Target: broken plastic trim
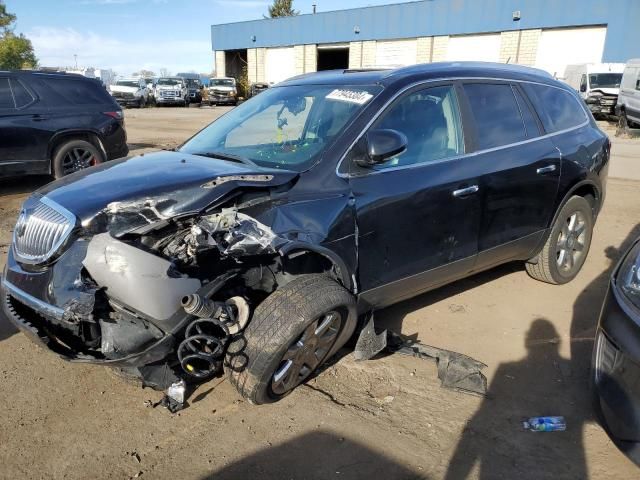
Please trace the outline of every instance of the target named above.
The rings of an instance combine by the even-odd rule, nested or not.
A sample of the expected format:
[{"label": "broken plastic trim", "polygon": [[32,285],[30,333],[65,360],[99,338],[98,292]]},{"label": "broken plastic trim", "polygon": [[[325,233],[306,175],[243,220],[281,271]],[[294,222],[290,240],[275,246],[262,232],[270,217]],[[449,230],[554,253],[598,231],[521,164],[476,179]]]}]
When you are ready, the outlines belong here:
[{"label": "broken plastic trim", "polygon": [[361,332],[356,345],[354,354],[357,361],[367,360],[384,351],[411,356],[426,360],[435,360],[438,368],[438,377],[441,381],[441,386],[447,388],[470,394],[484,396],[487,392],[487,380],[481,370],[485,368],[485,364],[465,355],[458,353],[426,345],[390,331],[386,330],[377,335],[374,328],[373,314],[367,324]]}]

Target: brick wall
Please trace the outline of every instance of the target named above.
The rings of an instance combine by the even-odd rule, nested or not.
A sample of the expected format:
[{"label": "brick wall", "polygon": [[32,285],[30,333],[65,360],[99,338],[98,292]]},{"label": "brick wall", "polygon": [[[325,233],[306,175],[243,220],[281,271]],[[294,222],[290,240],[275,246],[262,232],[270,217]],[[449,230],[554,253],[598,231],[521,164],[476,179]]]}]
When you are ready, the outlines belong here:
[{"label": "brick wall", "polygon": [[416,39],[417,47],[416,45],[417,53],[416,59],[417,63],[428,63],[432,61],[432,55],[433,37],[421,37]]},{"label": "brick wall", "polygon": [[501,32],[500,62],[506,63],[509,59],[509,63],[526,65],[531,66],[535,65],[539,41],[541,33],[541,29],[532,29],[528,30]]},{"label": "brick wall", "polygon": [[317,72],[317,45],[313,44],[303,46],[305,47],[304,56],[304,73]]},{"label": "brick wall", "polygon": [[449,36],[437,36],[433,38],[433,56],[432,61],[435,62],[446,61],[447,57],[447,48],[449,40]]}]

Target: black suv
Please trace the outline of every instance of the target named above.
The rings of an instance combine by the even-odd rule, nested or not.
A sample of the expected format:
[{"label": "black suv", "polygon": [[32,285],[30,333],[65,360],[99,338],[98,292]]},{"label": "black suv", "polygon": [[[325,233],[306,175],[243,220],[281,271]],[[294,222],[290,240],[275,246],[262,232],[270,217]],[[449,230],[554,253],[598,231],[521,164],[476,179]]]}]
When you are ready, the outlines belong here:
[{"label": "black suv", "polygon": [[202,381],[224,369],[241,394],[255,404],[277,401],[302,382],[353,335],[359,315],[506,262],[522,261],[533,278],[557,285],[575,278],[588,254],[594,223],[604,199],[610,144],[575,91],[538,70],[498,64],[455,63],[422,65],[388,71],[332,71],[296,77],[267,90],[218,119],[177,149],[105,164],[41,189],[25,202],[17,224],[2,283],[4,311],[20,329],[67,360],[105,364],[143,378],[147,385],[175,390],[186,381]]},{"label": "black suv", "polygon": [[127,155],[128,151],[121,108],[109,94],[98,80],[70,74],[20,71],[0,71],[0,177],[28,174],[53,174],[57,178],[87,167]]}]

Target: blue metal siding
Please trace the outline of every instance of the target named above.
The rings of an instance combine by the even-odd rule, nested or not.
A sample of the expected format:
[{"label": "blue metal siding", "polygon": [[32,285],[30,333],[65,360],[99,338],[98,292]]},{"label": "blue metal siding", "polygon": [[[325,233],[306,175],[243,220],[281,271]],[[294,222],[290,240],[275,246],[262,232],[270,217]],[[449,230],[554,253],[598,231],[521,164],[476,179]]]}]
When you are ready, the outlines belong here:
[{"label": "blue metal siding", "polygon": [[[267,19],[211,26],[212,49],[221,50],[372,40],[379,40],[442,35],[450,35],[538,28],[551,28],[588,25],[607,25],[608,29],[603,58],[604,62],[625,62],[630,58],[640,57],[640,0],[429,0],[408,3],[360,8],[275,19]],[[512,21],[512,12],[520,10],[523,18],[518,22]],[[354,32],[354,26],[359,26],[360,34]]]}]

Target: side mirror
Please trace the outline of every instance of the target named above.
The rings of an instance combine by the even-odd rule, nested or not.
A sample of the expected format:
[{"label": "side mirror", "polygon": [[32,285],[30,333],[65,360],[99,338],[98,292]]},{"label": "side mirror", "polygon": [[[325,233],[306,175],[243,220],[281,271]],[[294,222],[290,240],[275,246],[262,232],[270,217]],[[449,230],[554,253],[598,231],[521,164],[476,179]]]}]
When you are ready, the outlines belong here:
[{"label": "side mirror", "polygon": [[580,87],[580,92],[584,92],[583,93],[587,91],[587,87],[586,84],[582,84]]},{"label": "side mirror", "polygon": [[408,143],[407,137],[402,133],[396,130],[388,129],[371,130],[366,137],[367,153],[366,158],[355,161],[361,166],[366,167],[382,163],[399,154],[406,150]]}]

